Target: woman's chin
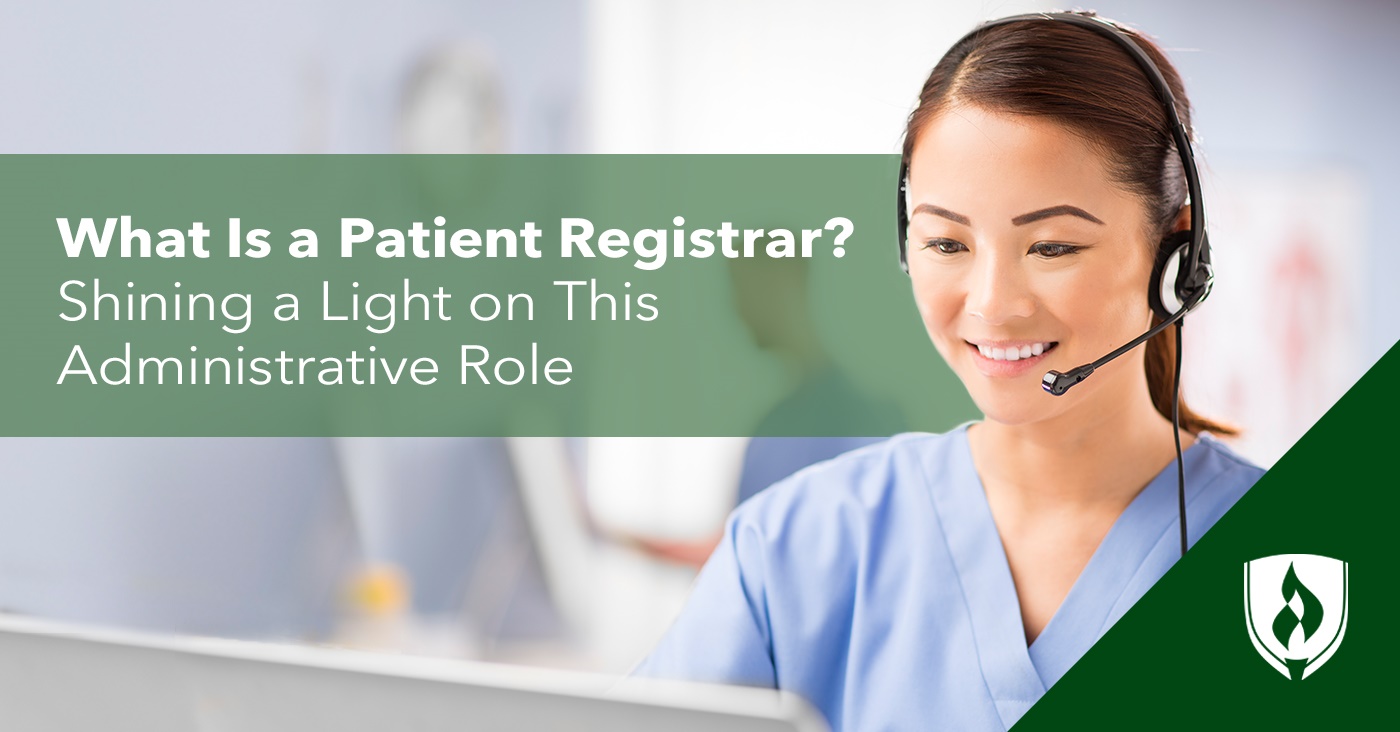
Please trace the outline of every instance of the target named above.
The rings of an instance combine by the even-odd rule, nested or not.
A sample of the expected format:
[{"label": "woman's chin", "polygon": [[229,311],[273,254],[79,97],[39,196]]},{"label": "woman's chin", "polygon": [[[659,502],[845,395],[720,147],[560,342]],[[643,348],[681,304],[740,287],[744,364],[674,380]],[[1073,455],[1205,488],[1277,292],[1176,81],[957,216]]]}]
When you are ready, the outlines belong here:
[{"label": "woman's chin", "polygon": [[1027,397],[1019,395],[1015,396],[1000,394],[990,397],[979,398],[974,394],[974,402],[987,420],[1010,426],[1030,424],[1050,417],[1054,411],[1051,404],[1044,403],[1043,399],[1052,397],[1038,390]]}]

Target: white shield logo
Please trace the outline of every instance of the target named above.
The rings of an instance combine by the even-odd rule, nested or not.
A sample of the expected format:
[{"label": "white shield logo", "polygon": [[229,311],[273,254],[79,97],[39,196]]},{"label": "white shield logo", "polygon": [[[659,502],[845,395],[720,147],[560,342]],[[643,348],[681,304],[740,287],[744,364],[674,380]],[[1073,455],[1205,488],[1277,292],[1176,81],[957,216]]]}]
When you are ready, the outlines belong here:
[{"label": "white shield logo", "polygon": [[1346,629],[1348,609],[1348,564],[1339,560],[1311,554],[1284,554],[1257,559],[1244,564],[1244,598],[1246,622],[1251,640],[1261,657],[1286,677],[1296,680],[1305,679],[1330,659],[1340,645]]}]

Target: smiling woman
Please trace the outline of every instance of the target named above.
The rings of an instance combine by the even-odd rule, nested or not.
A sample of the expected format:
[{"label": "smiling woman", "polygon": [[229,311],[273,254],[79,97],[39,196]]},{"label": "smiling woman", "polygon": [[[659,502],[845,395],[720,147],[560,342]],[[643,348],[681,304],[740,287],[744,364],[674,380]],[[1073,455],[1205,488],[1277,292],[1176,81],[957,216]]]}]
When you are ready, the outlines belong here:
[{"label": "smiling woman", "polygon": [[[783,687],[809,697],[837,729],[1004,729],[1014,723],[1263,473],[1217,439],[1231,431],[1184,408],[1175,392],[1178,322],[1210,289],[1203,217],[1194,221],[1188,195],[1198,184],[1186,174],[1190,112],[1179,77],[1156,45],[1137,32],[1082,12],[1018,16],[982,25],[955,44],[930,74],[906,129],[899,201],[901,254],[927,334],[986,417],[946,433],[902,435],[800,472],[741,505],[732,515],[723,541],[700,575],[688,606],[639,673]],[[1043,373],[1096,375],[1073,390],[1043,388]],[[1174,417],[1180,417],[1184,450],[1178,458]],[[1159,293],[1166,288],[1180,300],[1173,309]]]},{"label": "smiling woman", "polygon": [[[1162,421],[1152,406],[1144,367],[1124,358],[1100,370],[1094,379],[1059,400],[1036,395],[1045,368],[1089,363],[1151,327],[1152,315],[1145,292],[1155,259],[1154,247],[1147,245],[1142,200],[1111,181],[1107,163],[1077,134],[1049,119],[993,111],[965,102],[925,124],[912,150],[908,191],[913,205],[909,225],[909,270],[920,312],[932,341],[986,415],[1001,424],[1024,424],[1082,410],[1085,404],[1105,400],[1147,421]],[[1058,344],[1027,361],[994,360],[997,349],[1006,352],[1037,343]],[[982,356],[979,346],[992,350],[992,359]]]}]

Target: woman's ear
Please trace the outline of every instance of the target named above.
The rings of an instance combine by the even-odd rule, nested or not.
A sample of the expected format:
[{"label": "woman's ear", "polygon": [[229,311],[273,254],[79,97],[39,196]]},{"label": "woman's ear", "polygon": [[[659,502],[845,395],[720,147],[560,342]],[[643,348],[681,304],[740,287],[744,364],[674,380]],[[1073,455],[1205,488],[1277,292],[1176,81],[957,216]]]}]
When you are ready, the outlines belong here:
[{"label": "woman's ear", "polygon": [[1187,204],[1182,206],[1174,223],[1173,222],[1172,232],[1188,230],[1191,228],[1191,205]]}]

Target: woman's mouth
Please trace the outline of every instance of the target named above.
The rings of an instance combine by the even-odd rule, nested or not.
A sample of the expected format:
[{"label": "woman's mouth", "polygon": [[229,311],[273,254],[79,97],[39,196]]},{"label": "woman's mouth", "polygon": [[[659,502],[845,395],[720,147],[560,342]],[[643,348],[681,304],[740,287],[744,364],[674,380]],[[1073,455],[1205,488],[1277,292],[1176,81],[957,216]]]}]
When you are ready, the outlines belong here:
[{"label": "woman's mouth", "polygon": [[1058,346],[1058,342],[1034,342],[1030,341],[973,343],[965,341],[972,354],[974,363],[984,376],[998,378],[1016,377],[1033,370],[1051,352]]}]

